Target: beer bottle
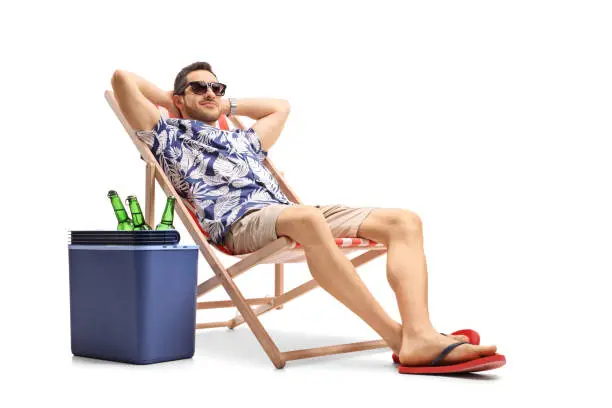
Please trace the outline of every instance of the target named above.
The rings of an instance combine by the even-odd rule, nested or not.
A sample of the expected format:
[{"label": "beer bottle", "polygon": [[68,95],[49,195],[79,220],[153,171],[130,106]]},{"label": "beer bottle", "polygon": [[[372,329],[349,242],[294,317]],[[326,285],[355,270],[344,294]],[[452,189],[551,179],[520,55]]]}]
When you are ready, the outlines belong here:
[{"label": "beer bottle", "polygon": [[144,230],[153,230],[150,226],[146,224],[139,204],[137,199],[135,195],[131,195],[127,197],[126,201],[130,209],[132,215],[133,221],[133,228],[135,231]]},{"label": "beer bottle", "polygon": [[169,196],[163,213],[161,222],[156,226],[156,230],[175,230],[175,227],[173,225],[174,209],[176,200],[174,196]]},{"label": "beer bottle", "polygon": [[116,191],[110,190],[107,195],[110,200],[114,210],[116,217],[118,221],[117,230],[120,231],[130,231],[134,229],[132,220],[128,216],[126,211]]}]

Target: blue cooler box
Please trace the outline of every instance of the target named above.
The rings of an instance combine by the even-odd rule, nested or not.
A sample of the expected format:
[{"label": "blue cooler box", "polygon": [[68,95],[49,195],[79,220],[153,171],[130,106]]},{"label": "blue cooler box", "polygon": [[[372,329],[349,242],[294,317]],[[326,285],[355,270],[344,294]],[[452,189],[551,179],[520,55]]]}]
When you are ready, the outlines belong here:
[{"label": "blue cooler box", "polygon": [[71,346],[73,355],[140,364],[147,364],[193,357],[195,348],[196,297],[198,247],[179,245],[75,245],[73,240],[69,248]]}]

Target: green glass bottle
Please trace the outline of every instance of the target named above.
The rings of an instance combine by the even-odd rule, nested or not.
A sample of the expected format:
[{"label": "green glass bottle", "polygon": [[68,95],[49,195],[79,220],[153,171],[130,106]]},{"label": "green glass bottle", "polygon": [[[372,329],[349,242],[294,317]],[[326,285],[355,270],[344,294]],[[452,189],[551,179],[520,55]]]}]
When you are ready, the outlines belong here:
[{"label": "green glass bottle", "polygon": [[173,226],[174,211],[175,203],[176,200],[174,196],[169,196],[163,213],[161,222],[156,226],[156,230],[173,230],[177,229]]},{"label": "green glass bottle", "polygon": [[135,195],[131,195],[127,197],[126,201],[130,209],[132,215],[133,223],[133,228],[135,231],[144,230],[153,230],[150,226],[146,224],[139,204],[137,199]]},{"label": "green glass bottle", "polygon": [[134,229],[132,220],[128,216],[126,211],[116,191],[110,190],[107,195],[110,200],[116,216],[118,222],[117,229],[119,231],[131,231]]}]

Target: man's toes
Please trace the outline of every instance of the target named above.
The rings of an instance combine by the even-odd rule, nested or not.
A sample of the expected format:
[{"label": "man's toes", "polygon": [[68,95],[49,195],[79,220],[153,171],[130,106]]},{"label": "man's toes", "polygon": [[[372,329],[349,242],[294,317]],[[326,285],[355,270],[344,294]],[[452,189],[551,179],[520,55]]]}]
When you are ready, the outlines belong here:
[{"label": "man's toes", "polygon": [[446,357],[444,361],[448,363],[455,363],[467,361],[483,357],[489,356],[495,354],[496,350],[496,346],[488,346],[472,345],[466,344],[456,348]]},{"label": "man's toes", "polygon": [[480,355],[481,356],[489,356],[495,354],[497,349],[496,346],[492,345],[494,346],[473,346]]}]

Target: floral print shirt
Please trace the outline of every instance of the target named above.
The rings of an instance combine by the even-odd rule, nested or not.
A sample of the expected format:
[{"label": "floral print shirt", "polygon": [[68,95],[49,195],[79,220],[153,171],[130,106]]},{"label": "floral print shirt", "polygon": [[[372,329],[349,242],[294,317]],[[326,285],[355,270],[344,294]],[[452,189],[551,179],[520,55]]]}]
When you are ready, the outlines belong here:
[{"label": "floral print shirt", "polygon": [[296,205],[283,194],[277,181],[263,163],[268,153],[262,149],[259,138],[253,129],[222,130],[197,120],[169,118],[163,113],[152,131],[136,131],[137,137],[148,145],[179,195],[189,200],[195,208],[199,222],[215,244],[222,245],[229,227],[250,209],[258,208],[277,203]]}]

